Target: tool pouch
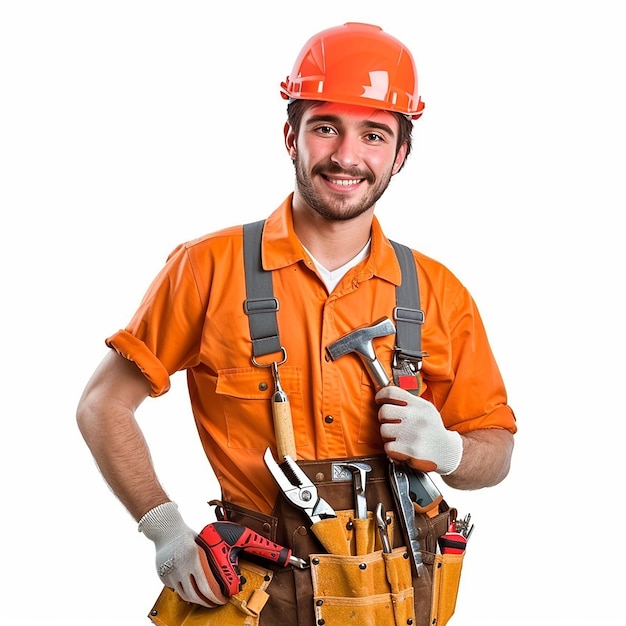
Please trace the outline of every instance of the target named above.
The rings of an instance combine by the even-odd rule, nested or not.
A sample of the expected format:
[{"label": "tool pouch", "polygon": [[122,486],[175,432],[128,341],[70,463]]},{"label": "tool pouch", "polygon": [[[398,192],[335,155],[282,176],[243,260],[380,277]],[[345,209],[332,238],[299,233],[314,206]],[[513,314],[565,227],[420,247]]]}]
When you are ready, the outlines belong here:
[{"label": "tool pouch", "polygon": [[[415,516],[415,522],[419,532],[419,537],[423,562],[428,576],[427,581],[420,578],[414,578],[416,614],[416,626],[445,626],[454,613],[460,581],[461,568],[464,554],[450,554],[444,555],[437,553],[437,539],[443,535],[448,529],[450,517],[450,509],[444,500],[439,507],[439,513],[432,517],[419,512]],[[421,586],[422,592],[418,591]],[[426,620],[427,615],[431,617]]]},{"label": "tool pouch", "polygon": [[[368,512],[368,519],[355,519],[353,510],[336,511],[338,517],[323,520],[313,525],[311,529],[321,543],[329,552],[310,555],[312,590],[316,624],[341,625],[348,623],[381,626],[397,626],[415,623],[413,589],[409,556],[404,546],[397,548],[390,553],[383,553],[373,514]],[[393,516],[390,512],[391,523],[387,526],[387,533],[392,544],[394,533]]]},{"label": "tool pouch", "polygon": [[[330,554],[342,555],[346,556],[368,554],[382,548],[372,511],[368,511],[368,519],[355,519],[353,510],[345,510],[336,512],[336,517],[322,520],[312,525],[311,530],[315,535],[324,549]],[[388,513],[389,522],[387,532],[391,544],[393,545],[395,526],[393,512]]]},{"label": "tool pouch", "polygon": [[351,556],[324,554],[311,555],[311,572],[313,588],[313,598],[316,623],[332,625],[354,624],[378,626],[399,626],[414,623],[414,607],[410,565],[406,550],[401,547],[388,554],[378,551],[363,555]]},{"label": "tool pouch", "polygon": [[433,572],[433,580],[432,603],[430,623],[439,626],[445,626],[454,613],[459,586],[464,553],[459,554],[436,554],[434,559]]},{"label": "tool pouch", "polygon": [[245,581],[240,592],[229,599],[225,605],[213,608],[208,608],[183,601],[173,590],[165,586],[149,614],[151,621],[158,626],[258,626],[260,622],[260,614],[269,597],[266,591],[273,577],[273,572],[257,565],[240,559],[239,566],[241,575]]}]

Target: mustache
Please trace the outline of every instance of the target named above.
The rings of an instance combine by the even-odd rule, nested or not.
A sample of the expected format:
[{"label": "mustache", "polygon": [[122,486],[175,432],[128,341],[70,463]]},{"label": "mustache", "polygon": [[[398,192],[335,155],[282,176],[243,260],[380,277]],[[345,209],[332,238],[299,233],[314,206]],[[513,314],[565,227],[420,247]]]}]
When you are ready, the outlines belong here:
[{"label": "mustache", "polygon": [[355,178],[360,178],[372,183],[374,182],[374,177],[370,171],[363,171],[357,168],[343,168],[334,163],[319,163],[312,168],[312,175],[323,175],[327,177],[332,175],[345,176]]}]

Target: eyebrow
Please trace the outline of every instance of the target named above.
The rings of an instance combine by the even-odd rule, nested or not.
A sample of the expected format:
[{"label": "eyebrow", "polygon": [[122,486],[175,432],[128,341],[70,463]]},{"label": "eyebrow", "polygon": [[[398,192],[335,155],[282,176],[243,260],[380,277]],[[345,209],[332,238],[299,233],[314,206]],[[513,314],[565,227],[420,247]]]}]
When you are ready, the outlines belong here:
[{"label": "eyebrow", "polygon": [[[327,122],[339,127],[342,125],[342,119],[340,116],[332,115],[312,115],[306,122],[307,126],[318,123]],[[395,133],[389,125],[369,119],[360,122],[359,126],[365,129],[377,129],[389,134],[392,138],[395,137]]]}]

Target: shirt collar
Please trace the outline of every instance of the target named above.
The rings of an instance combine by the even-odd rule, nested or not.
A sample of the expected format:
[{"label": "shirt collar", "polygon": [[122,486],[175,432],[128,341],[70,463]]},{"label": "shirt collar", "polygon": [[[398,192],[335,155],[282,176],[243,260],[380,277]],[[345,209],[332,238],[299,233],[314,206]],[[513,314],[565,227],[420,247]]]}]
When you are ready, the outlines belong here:
[{"label": "shirt collar", "polygon": [[[270,271],[289,266],[305,259],[305,251],[294,230],[291,205],[293,194],[290,194],[276,210],[267,218],[264,229],[262,243],[262,264],[264,269]],[[360,268],[357,278],[358,282],[377,276],[399,286],[401,279],[401,271],[393,247],[382,231],[381,227],[375,215],[372,222],[371,241],[371,249],[369,257],[365,264]]]}]

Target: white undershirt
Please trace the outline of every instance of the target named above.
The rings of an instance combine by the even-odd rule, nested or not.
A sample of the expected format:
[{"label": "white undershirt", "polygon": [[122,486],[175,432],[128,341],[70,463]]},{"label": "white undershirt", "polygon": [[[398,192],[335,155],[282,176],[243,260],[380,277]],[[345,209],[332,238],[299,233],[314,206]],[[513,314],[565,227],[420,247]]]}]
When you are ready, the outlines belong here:
[{"label": "white undershirt", "polygon": [[308,249],[305,248],[328,289],[328,292],[331,293],[339,282],[347,272],[350,269],[359,263],[369,255],[371,244],[371,238],[361,251],[354,257],[342,266],[332,271],[327,269],[318,262],[313,256]]}]

